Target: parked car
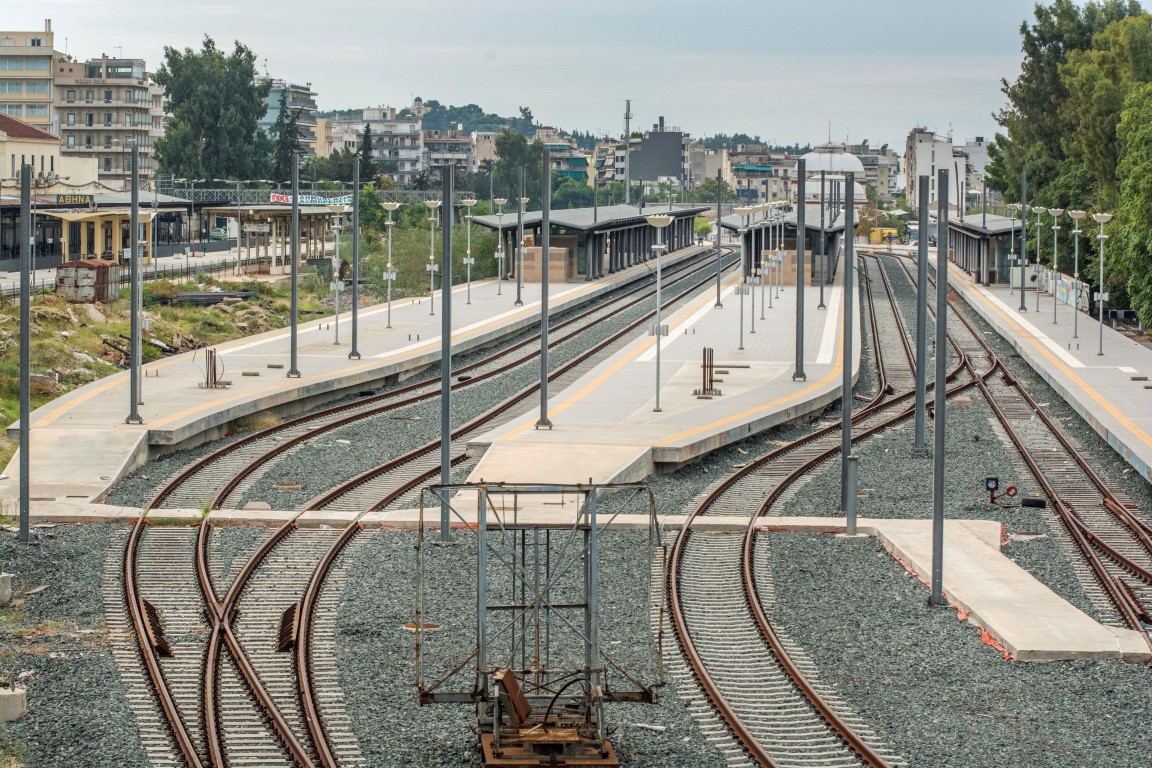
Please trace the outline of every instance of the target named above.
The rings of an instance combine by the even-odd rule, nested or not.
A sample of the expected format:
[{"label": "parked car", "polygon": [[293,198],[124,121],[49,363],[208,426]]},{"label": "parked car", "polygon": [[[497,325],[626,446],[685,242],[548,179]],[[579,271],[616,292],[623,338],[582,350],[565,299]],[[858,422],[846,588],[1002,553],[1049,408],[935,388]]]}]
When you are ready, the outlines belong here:
[{"label": "parked car", "polygon": [[214,227],[210,230],[209,237],[210,240],[223,240],[227,239],[227,232],[225,227]]}]

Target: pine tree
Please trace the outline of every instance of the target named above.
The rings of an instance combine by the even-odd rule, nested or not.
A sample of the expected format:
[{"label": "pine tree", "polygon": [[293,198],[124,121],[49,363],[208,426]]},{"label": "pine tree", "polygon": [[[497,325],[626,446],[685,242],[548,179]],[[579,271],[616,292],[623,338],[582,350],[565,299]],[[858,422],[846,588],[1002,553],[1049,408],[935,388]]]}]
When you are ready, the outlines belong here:
[{"label": "pine tree", "polygon": [[360,177],[363,182],[373,181],[378,174],[378,169],[374,159],[374,143],[370,124],[366,124],[363,134],[358,154],[360,158]]},{"label": "pine tree", "polygon": [[291,175],[292,159],[293,153],[301,149],[302,145],[300,139],[301,134],[298,123],[298,113],[291,110],[287,103],[287,90],[282,90],[280,95],[279,112],[276,121],[272,127],[271,132],[275,145],[273,156],[273,174],[276,180],[281,181],[289,179]]}]

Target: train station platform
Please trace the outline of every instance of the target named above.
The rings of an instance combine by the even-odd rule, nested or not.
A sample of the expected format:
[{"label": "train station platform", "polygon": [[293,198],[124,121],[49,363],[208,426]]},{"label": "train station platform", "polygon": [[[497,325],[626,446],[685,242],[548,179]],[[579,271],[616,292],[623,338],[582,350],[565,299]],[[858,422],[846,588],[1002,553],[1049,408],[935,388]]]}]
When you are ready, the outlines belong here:
[{"label": "train station platform", "polygon": [[[665,471],[778,424],[820,411],[840,397],[842,372],[842,276],[825,289],[827,309],[818,309],[819,288],[805,288],[805,380],[793,380],[795,356],[796,286],[786,286],[762,313],[761,287],[756,287],[755,330],[752,334],[752,304],[747,295],[744,302],[744,350],[739,349],[741,298],[734,293],[740,277],[733,273],[722,286],[722,309],[715,309],[715,289],[697,294],[663,319],[670,331],[663,345],[659,381],[661,411],[655,412],[656,376],[655,337],[641,337],[549,399],[550,429],[537,429],[538,409],[470,442],[469,454],[482,457],[468,480],[559,484],[632,482],[658,471]],[[703,400],[693,393],[702,388],[703,349],[712,348],[720,393]],[[854,323],[853,381],[859,372],[860,322]]]},{"label": "train station platform", "polygon": [[1015,348],[1021,357],[1126,461],[1147,480],[1152,481],[1152,348],[1111,329],[1105,320],[1101,350],[1099,321],[1080,311],[1074,328],[1074,308],[1061,302],[1053,310],[1053,296],[1041,291],[1039,312],[1036,308],[1036,290],[1025,291],[1026,312],[1021,312],[1019,290],[1005,285],[980,286],[962,270],[954,267],[949,270],[949,285]]},{"label": "train station platform", "polygon": [[[390,330],[386,304],[359,310],[358,360],[350,360],[351,313],[346,311],[339,318],[341,344],[335,345],[332,316],[298,325],[298,378],[288,378],[290,334],[287,328],[214,346],[223,370],[224,388],[205,388],[205,353],[201,351],[174,356],[143,366],[141,425],[125,424],[129,411],[129,377],[126,371],[79,388],[32,412],[30,457],[32,512],[52,501],[98,501],[115,481],[160,451],[222,437],[234,421],[272,408],[287,415],[440,361],[442,296],[437,289],[434,315],[429,314],[428,296],[393,301]],[[471,304],[465,303],[466,283],[453,287],[453,354],[463,353],[538,323],[540,316],[540,284],[525,283],[522,307],[514,306],[516,282],[488,280],[471,283]],[[594,281],[551,284],[549,295],[552,314],[650,272],[643,263]],[[0,498],[16,499],[19,488],[17,456],[13,458],[0,481]],[[668,263],[675,263],[711,249],[691,247],[669,254]],[[19,425],[11,425],[7,434],[16,439]]]}]

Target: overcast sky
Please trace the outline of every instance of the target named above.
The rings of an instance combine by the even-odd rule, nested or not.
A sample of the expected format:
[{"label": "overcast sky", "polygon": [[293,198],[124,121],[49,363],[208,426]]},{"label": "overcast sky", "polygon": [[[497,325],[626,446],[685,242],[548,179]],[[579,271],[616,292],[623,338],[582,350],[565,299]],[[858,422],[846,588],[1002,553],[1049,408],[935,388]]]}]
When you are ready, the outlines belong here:
[{"label": "overcast sky", "polygon": [[1003,106],[1000,77],[1012,79],[1020,72],[1020,23],[1033,15],[1031,0],[971,0],[962,4],[934,0],[804,0],[728,0],[724,3],[674,0],[587,0],[559,3],[548,0],[344,0],[330,4],[313,0],[165,2],[142,3],[137,0],[4,0],[3,29],[38,30],[51,17],[58,47],[81,59],[108,54],[144,58],[151,71],[161,62],[164,46],[198,48],[205,33],[229,50],[236,39],[250,47],[272,77],[312,83],[321,109],[409,104],[414,95],[448,104],[476,103],[488,111],[510,116],[527,105],[541,124],[619,135],[623,129],[624,99],[632,99],[633,128],[647,129],[663,114],[667,123],[697,135],[743,132],[779,143],[816,143],[828,139],[890,143],[902,152],[907,131],[917,123],[962,139],[996,132],[992,114]]}]

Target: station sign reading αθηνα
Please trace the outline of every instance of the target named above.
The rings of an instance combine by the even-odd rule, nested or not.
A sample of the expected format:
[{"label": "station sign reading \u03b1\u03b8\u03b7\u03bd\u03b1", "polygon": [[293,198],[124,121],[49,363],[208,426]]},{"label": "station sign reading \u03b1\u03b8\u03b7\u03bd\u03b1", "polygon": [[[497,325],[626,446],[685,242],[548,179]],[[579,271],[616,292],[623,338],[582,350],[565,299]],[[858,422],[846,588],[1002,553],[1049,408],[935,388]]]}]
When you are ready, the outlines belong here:
[{"label": "station sign reading \u03b1\u03b8\u03b7\u03bd\u03b1", "polygon": [[90,194],[60,194],[56,196],[56,205],[94,206],[94,196]]}]

